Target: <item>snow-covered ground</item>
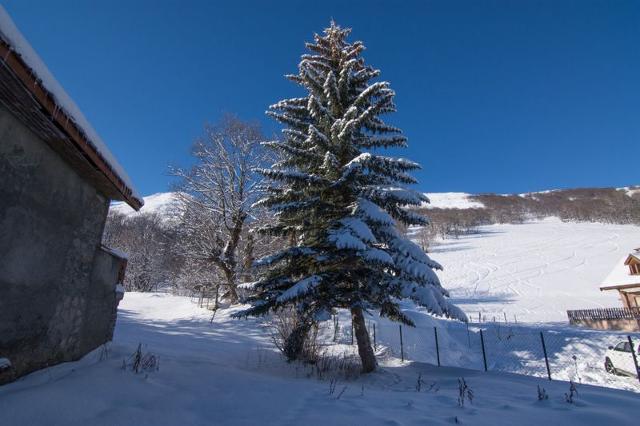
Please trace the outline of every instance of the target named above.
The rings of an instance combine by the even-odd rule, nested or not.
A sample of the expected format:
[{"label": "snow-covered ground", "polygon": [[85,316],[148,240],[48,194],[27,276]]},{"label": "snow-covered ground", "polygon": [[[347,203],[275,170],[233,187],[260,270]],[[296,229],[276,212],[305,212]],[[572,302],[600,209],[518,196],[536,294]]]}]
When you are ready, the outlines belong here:
[{"label": "snow-covered ground", "polygon": [[430,256],[444,266],[444,271],[439,273],[443,286],[450,290],[453,299],[467,314],[475,316],[480,312],[488,319],[503,319],[505,312],[509,321],[514,320],[514,314],[518,322],[567,322],[566,310],[608,307],[620,307],[620,302],[616,292],[600,292],[599,286],[621,258],[640,245],[640,226],[563,222],[554,217],[546,220],[514,225],[506,224],[480,227],[479,233],[442,241],[432,248]]},{"label": "snow-covered ground", "polygon": [[[604,365],[607,348],[626,340],[630,333],[636,347],[640,344],[640,333],[631,333],[592,330],[570,326],[566,324],[540,324],[492,322],[472,323],[468,326],[463,323],[434,318],[426,314],[423,309],[405,304],[405,312],[415,323],[416,327],[402,327],[403,343],[401,348],[398,324],[383,319],[371,317],[370,331],[375,323],[377,341],[385,347],[385,352],[399,359],[403,354],[405,359],[433,364],[438,364],[437,353],[443,366],[484,370],[483,340],[488,370],[542,377],[548,377],[541,335],[543,333],[549,364],[549,372],[554,380],[572,380],[577,383],[597,385],[640,392],[640,384],[637,378],[626,375],[614,375],[606,372]],[[434,328],[437,328],[438,342],[437,352]],[[633,362],[629,353],[629,365]],[[348,323],[346,316],[342,323]],[[479,335],[482,328],[483,338]],[[342,341],[349,340],[347,335]]]},{"label": "snow-covered ground", "polygon": [[624,191],[627,195],[631,197],[637,194],[640,194],[640,186],[626,186],[628,187],[617,188],[620,190]]},{"label": "snow-covered ground", "polygon": [[[437,242],[432,248],[430,255],[444,266],[444,270],[438,273],[445,288],[449,289],[455,303],[466,312],[472,323],[470,335],[459,323],[435,321],[417,311],[414,317],[419,327],[405,330],[405,354],[409,359],[434,363],[435,342],[432,336],[434,325],[439,327],[443,364],[483,369],[483,362],[478,330],[484,328],[489,369],[543,376],[547,375],[539,332],[544,332],[552,377],[637,391],[640,387],[636,379],[609,375],[603,368],[607,348],[627,339],[627,333],[589,330],[569,326],[566,311],[572,309],[583,309],[622,306],[616,292],[603,292],[598,289],[612,269],[634,248],[640,245],[640,226],[563,222],[556,218],[549,219],[516,225],[505,224],[480,227],[478,233]],[[397,326],[378,321],[379,336],[399,355]],[[632,337],[636,343],[640,342],[640,334],[633,332]]]},{"label": "snow-covered ground", "polygon": [[[566,325],[566,309],[620,305],[615,294],[599,292],[598,285],[620,257],[640,242],[640,227],[581,223],[564,223],[554,218],[520,225],[494,225],[481,228],[479,233],[435,244],[431,256],[446,267],[439,275],[457,303],[474,319],[480,311],[483,320],[499,321],[503,324],[474,323],[468,328],[459,322],[436,319],[407,303],[406,312],[416,322],[417,328],[403,327],[404,363],[400,359],[399,325],[373,316],[367,319],[371,333],[375,323],[379,371],[366,377],[348,378],[335,372],[336,384],[326,372],[320,380],[312,367],[286,363],[272,345],[269,329],[260,320],[231,320],[232,309],[220,311],[211,323],[211,312],[197,307],[189,298],[159,294],[127,293],[120,307],[115,336],[109,350],[98,349],[80,361],[51,367],[0,388],[0,425],[139,425],[368,424],[428,424],[521,425],[556,424],[597,425],[606,423],[631,424],[637,417],[638,393],[587,385],[593,383],[636,391],[640,390],[636,378],[608,375],[603,369],[605,347],[625,338],[626,334],[575,329]],[[337,342],[333,343],[333,322],[323,323],[320,338],[330,354],[353,353],[348,316],[342,312]],[[136,374],[122,366],[139,345],[159,358],[159,369]],[[458,380],[463,376],[474,393],[473,403],[458,407]],[[548,381],[540,343],[540,330],[544,333],[554,382]],[[578,395],[574,404],[566,403],[564,394],[569,391],[568,378],[578,382]],[[484,373],[479,333],[479,327],[483,327],[489,373]],[[438,328],[441,368],[436,367],[434,326]],[[537,400],[537,385],[545,387],[549,400]],[[536,378],[507,372],[530,373]],[[420,392],[415,391],[420,377]]]},{"label": "snow-covered ground", "polygon": [[469,198],[471,194],[459,192],[449,192],[447,193],[428,193],[424,194],[429,198],[430,203],[425,203],[423,207],[429,208],[452,209],[461,209],[484,208],[484,204]]},{"label": "snow-covered ground", "polygon": [[[567,403],[564,396],[569,390],[569,383],[523,376],[434,366],[417,362],[402,362],[379,351],[383,366],[378,372],[358,379],[318,380],[311,372],[314,368],[285,363],[273,348],[267,330],[256,320],[234,320],[229,317],[230,311],[220,312],[210,324],[210,312],[199,308],[187,298],[160,294],[127,293],[121,305],[115,336],[107,357],[100,348],[78,362],[59,365],[33,374],[11,384],[0,387],[0,424],[5,425],[210,425],[330,425],[412,425],[422,424],[525,425],[556,424],[577,425],[630,424],[637,418],[638,394],[578,384],[578,394],[573,404]],[[159,358],[159,370],[135,374],[121,367],[139,344]],[[458,405],[458,380],[463,376],[474,395],[473,402],[466,401],[464,408]],[[537,385],[546,388],[548,400],[538,401]],[[420,379],[420,391],[415,390]]]}]

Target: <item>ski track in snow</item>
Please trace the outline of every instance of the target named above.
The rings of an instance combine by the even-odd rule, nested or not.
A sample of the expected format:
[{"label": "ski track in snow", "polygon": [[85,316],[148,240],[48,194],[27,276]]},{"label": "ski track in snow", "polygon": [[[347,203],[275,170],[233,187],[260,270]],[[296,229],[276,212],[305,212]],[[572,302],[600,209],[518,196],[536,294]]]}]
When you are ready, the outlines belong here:
[{"label": "ski track in snow", "polygon": [[640,227],[629,225],[617,225],[593,223],[566,223],[554,218],[516,225],[506,224],[480,227],[478,234],[464,235],[459,238],[440,241],[433,247],[430,256],[444,266],[444,271],[438,273],[445,288],[449,289],[453,300],[467,313],[476,316],[479,311],[488,318],[506,316],[525,322],[566,322],[566,310],[621,306],[615,292],[600,292],[599,284],[622,256],[640,243]]}]

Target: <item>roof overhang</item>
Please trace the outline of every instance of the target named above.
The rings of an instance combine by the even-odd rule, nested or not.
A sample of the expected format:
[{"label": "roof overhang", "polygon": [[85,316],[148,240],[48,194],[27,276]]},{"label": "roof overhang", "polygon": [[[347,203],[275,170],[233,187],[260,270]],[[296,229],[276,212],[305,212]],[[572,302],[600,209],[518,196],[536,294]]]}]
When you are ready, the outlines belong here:
[{"label": "roof overhang", "polygon": [[638,289],[640,292],[640,282],[639,282],[635,284],[615,285],[609,286],[604,286],[600,287],[600,291],[618,290],[622,291],[625,290]]},{"label": "roof overhang", "polygon": [[17,52],[4,40],[0,37],[0,101],[13,113],[66,160],[98,189],[112,199],[124,201],[137,211],[144,203],[115,171],[87,137],[85,133],[65,111],[56,103],[55,98],[42,84],[40,80]]},{"label": "roof overhang", "polygon": [[624,263],[626,265],[628,265],[632,263],[632,262],[636,263],[640,263],[640,254],[631,253],[627,258]]}]

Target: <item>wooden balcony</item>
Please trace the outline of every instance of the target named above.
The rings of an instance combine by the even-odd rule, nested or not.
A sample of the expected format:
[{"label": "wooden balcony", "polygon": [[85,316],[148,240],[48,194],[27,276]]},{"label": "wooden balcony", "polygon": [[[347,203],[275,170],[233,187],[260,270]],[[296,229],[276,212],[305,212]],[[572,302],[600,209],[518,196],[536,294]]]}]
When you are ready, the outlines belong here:
[{"label": "wooden balcony", "polygon": [[640,308],[636,307],[630,308],[607,308],[576,310],[568,310],[567,313],[570,325],[574,325],[606,330],[635,331],[640,331]]}]

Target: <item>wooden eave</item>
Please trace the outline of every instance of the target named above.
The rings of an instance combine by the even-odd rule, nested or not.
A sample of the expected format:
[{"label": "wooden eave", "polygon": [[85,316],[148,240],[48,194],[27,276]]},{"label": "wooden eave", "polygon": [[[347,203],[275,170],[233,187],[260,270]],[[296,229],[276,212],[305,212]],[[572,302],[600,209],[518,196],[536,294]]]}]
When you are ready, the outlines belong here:
[{"label": "wooden eave", "polygon": [[52,148],[97,189],[110,199],[124,201],[134,209],[139,210],[143,204],[141,200],[135,197],[132,190],[108,163],[102,155],[89,140],[84,132],[64,110],[57,104],[53,95],[42,85],[40,80],[18,54],[4,40],[0,39],[0,57],[2,61],[0,68],[0,102]]},{"label": "wooden eave", "polygon": [[640,276],[639,278],[639,282],[634,284],[615,285],[607,286],[600,287],[600,291],[617,290],[622,290],[634,288],[640,288]]},{"label": "wooden eave", "polygon": [[628,266],[628,265],[635,264],[640,264],[640,255],[633,254],[629,254],[624,264]]}]

